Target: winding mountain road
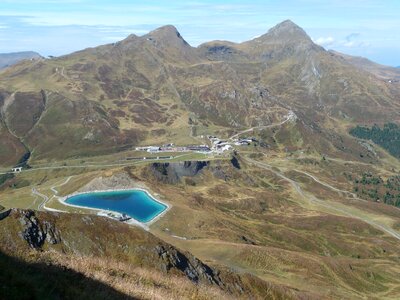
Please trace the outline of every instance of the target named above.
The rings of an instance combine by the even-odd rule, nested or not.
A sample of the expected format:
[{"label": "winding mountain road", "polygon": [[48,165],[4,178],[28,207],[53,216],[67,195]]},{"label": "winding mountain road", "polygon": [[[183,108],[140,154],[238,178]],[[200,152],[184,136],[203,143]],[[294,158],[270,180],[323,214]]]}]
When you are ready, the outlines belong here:
[{"label": "winding mountain road", "polygon": [[[272,173],[290,183],[293,188],[300,197],[307,200],[311,203],[324,207],[332,211],[338,212],[345,215],[365,222],[372,226],[381,230],[395,238],[400,240],[400,233],[391,228],[386,225],[378,223],[375,221],[370,219],[365,216],[356,215],[347,209],[333,203],[321,200],[312,195],[308,195],[304,192],[299,183],[289,178],[283,174],[279,171],[275,170],[272,166],[265,163],[254,160],[248,157],[244,156],[243,159],[249,163],[272,172]],[[338,189],[327,184],[323,184],[326,186],[334,189],[341,192],[343,191]],[[321,183],[321,181],[311,174],[305,173],[309,175],[313,178],[318,182]]]},{"label": "winding mountain road", "polygon": [[58,191],[54,188],[62,186],[68,183],[72,177],[73,176],[69,176],[65,181],[57,185],[50,187],[50,190],[54,193],[51,198],[45,195],[40,193],[36,188],[32,188],[32,194],[40,197],[44,200],[39,204],[38,209],[39,210],[43,210],[60,212],[64,212],[64,211],[46,207],[47,202],[58,194]]},{"label": "winding mountain road", "polygon": [[231,140],[232,140],[245,133],[251,132],[257,129],[265,129],[280,126],[284,124],[295,117],[295,114],[292,112],[290,112],[287,116],[285,120],[284,120],[279,123],[270,124],[270,125],[257,126],[241,131],[228,138]]},{"label": "winding mountain road", "polygon": [[360,200],[355,193],[344,190],[339,189],[325,182],[323,182],[317,178],[313,175],[307,172],[295,169],[293,169],[293,171],[303,174],[311,178],[312,179],[316,182],[342,195],[342,194],[346,194],[349,195],[355,199],[359,199]]}]

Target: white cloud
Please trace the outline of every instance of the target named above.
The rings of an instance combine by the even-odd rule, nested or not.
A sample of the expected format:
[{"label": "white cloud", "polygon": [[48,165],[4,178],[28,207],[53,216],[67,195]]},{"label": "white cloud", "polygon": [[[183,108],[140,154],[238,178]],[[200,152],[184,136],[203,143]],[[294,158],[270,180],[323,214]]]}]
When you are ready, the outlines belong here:
[{"label": "white cloud", "polygon": [[359,33],[352,33],[348,35],[347,35],[344,40],[340,41],[339,44],[341,46],[349,48],[359,48],[366,47],[370,46],[370,43],[366,41],[360,40],[359,41],[359,37],[362,35]]},{"label": "white cloud", "polygon": [[371,43],[364,41],[341,41],[340,44],[341,46],[349,48],[369,47],[371,44]]},{"label": "white cloud", "polygon": [[322,37],[316,38],[318,39],[313,39],[314,43],[324,47],[328,47],[333,49],[336,48],[365,48],[370,46],[371,44],[370,42],[360,39],[361,35],[360,33],[351,33],[341,38],[335,38],[331,36]]},{"label": "white cloud", "polygon": [[361,34],[359,33],[352,33],[350,34],[345,37],[346,41],[350,41],[349,42],[354,40],[358,38]]},{"label": "white cloud", "polygon": [[335,39],[333,37],[329,36],[330,37],[320,37],[314,40],[315,43],[321,46],[325,47],[333,45],[335,43]]}]

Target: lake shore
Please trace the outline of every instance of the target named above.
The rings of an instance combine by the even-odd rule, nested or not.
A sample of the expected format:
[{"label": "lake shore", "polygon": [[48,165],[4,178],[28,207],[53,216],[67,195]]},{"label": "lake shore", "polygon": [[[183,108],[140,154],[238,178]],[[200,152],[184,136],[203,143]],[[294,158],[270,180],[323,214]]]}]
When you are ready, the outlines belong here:
[{"label": "lake shore", "polygon": [[132,191],[141,191],[145,193],[150,198],[154,201],[166,207],[165,209],[150,220],[146,222],[142,222],[136,219],[129,215],[131,219],[122,222],[131,225],[139,226],[148,231],[150,225],[158,220],[167,213],[172,206],[164,201],[160,200],[155,197],[147,190],[143,188],[136,187],[134,188],[110,189],[99,190],[83,191],[79,191],[63,197],[57,197],[58,201],[63,205],[81,209],[87,209],[93,211],[97,211],[98,216],[100,212],[104,212],[103,216],[116,220],[117,219],[107,215],[107,214],[116,215],[122,215],[122,213],[110,210],[91,207],[85,206],[76,205],[66,202],[69,198],[80,195],[98,193],[117,192]]}]

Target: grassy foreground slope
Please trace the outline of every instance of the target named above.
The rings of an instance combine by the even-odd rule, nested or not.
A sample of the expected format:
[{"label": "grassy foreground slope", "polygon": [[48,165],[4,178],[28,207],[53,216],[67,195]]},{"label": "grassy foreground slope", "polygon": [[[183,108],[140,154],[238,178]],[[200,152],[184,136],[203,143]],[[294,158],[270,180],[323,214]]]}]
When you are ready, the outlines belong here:
[{"label": "grassy foreground slope", "polygon": [[52,299],[56,298],[71,299],[104,299],[110,297],[118,299],[138,298],[143,299],[165,299],[188,298],[196,299],[231,298],[246,298],[252,295],[256,297],[289,298],[302,294],[281,286],[269,284],[249,275],[238,275],[224,269],[220,270],[207,266],[187,252],[182,252],[141,229],[100,217],[86,215],[42,213],[25,210],[12,210],[9,216],[0,221],[2,228],[0,237],[1,245],[0,259],[2,286],[0,297],[11,299]]}]

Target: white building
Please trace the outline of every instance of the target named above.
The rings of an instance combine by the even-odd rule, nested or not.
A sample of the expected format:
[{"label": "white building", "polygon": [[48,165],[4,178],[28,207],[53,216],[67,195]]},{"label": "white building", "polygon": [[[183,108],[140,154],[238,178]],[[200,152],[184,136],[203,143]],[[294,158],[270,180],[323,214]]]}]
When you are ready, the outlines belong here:
[{"label": "white building", "polygon": [[221,147],[219,147],[217,151],[219,152],[223,152],[228,151],[233,148],[232,147],[232,146],[228,144]]},{"label": "white building", "polygon": [[156,146],[150,146],[147,148],[147,152],[156,152],[160,151],[160,147]]},{"label": "white building", "polygon": [[12,167],[12,172],[15,173],[20,173],[22,171],[22,167],[14,167],[13,169]]}]

